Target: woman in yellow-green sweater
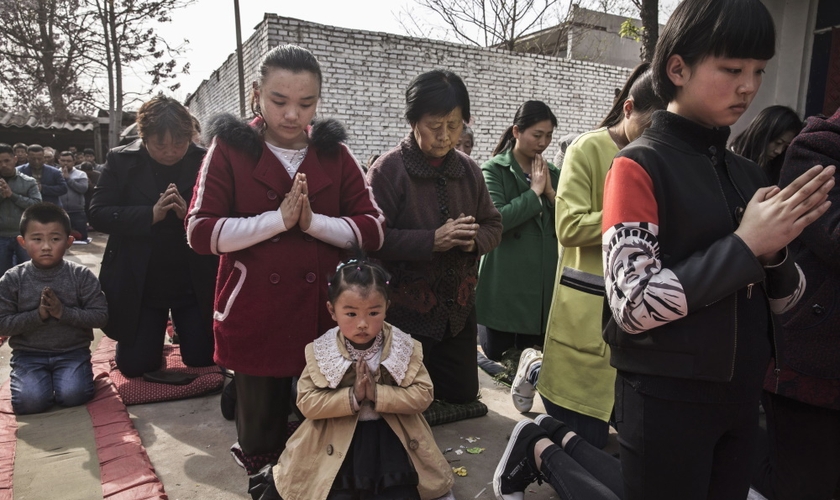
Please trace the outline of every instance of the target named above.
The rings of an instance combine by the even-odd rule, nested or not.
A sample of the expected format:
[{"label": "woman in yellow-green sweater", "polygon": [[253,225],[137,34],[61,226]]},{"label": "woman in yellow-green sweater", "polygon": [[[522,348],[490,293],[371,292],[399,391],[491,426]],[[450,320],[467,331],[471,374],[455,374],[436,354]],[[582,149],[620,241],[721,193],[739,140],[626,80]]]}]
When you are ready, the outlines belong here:
[{"label": "woman in yellow-green sweater", "polygon": [[634,70],[599,129],[582,134],[568,148],[561,171],[555,207],[556,230],[561,257],[558,266],[551,309],[549,314],[543,360],[537,387],[549,415],[564,422],[577,433],[596,447],[603,448],[607,443],[610,417],[614,401],[615,369],[609,365],[609,349],[601,336],[604,295],[601,231],[603,191],[606,175],[614,157],[621,149],[639,136],[650,124],[651,113],[665,106],[653,91],[647,62]]}]

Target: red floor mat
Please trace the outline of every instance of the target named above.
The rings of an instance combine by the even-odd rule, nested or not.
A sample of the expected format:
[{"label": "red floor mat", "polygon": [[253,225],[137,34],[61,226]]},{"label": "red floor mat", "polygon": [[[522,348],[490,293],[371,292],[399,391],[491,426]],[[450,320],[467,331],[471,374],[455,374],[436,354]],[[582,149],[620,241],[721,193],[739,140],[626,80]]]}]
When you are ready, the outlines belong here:
[{"label": "red floor mat", "polygon": [[114,361],[114,355],[117,342],[104,336],[93,356],[94,374],[105,373],[111,378],[125,405],[130,405],[183,399],[213,393],[221,390],[224,382],[224,378],[219,367],[215,366],[196,368],[187,367],[182,361],[179,346],[168,344],[164,346],[162,369],[199,375],[194,381],[185,385],[173,385],[149,382],[140,377],[132,378],[125,377],[116,367]]}]

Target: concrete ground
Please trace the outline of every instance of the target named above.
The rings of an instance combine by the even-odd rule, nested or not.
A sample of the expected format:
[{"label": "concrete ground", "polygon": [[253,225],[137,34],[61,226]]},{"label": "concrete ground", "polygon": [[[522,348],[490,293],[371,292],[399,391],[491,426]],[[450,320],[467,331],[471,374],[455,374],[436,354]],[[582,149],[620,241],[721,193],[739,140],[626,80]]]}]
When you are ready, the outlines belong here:
[{"label": "concrete ground", "polygon": [[[247,477],[243,469],[237,466],[229,454],[229,448],[237,438],[234,423],[223,418],[220,411],[219,394],[186,400],[130,406],[128,411],[169,498],[175,500],[205,500],[247,498]],[[465,467],[468,474],[464,477],[455,476],[454,495],[460,500],[494,498],[491,484],[493,473],[506,445],[509,434],[516,422],[524,418],[534,418],[544,409],[538,397],[531,414],[522,415],[513,408],[507,387],[496,383],[480,370],[481,400],[489,407],[489,413],[483,417],[433,427],[435,438],[441,450],[454,449],[445,455],[453,467]],[[106,240],[106,235],[92,232],[93,242],[88,245],[74,245],[66,258],[91,267],[97,275]],[[533,484],[524,497],[533,500],[559,499],[550,486]],[[0,384],[9,377],[10,348],[5,343],[0,349]],[[455,453],[461,446],[485,448],[481,454]],[[606,451],[613,453],[618,449],[614,432]],[[95,347],[102,334],[97,330]],[[471,444],[466,438],[480,438]]]}]

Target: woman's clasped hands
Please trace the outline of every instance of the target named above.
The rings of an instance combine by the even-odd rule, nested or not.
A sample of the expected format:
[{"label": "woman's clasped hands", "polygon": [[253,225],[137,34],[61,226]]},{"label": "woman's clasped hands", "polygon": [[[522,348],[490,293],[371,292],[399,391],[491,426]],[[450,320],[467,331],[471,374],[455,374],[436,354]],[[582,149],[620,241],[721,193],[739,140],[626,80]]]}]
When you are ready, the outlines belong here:
[{"label": "woman's clasped hands", "polygon": [[162,221],[166,215],[171,209],[179,219],[183,220],[187,212],[187,204],[185,200],[180,194],[176,185],[172,183],[170,183],[164,193],[161,193],[158,200],[153,207],[153,224]]},{"label": "woman's clasped hands", "polygon": [[312,221],[312,212],[308,195],[308,187],[305,174],[298,172],[295,176],[292,189],[285,196],[281,204],[279,209],[283,218],[284,224],[287,230],[299,224],[301,229],[305,232],[309,229]]}]

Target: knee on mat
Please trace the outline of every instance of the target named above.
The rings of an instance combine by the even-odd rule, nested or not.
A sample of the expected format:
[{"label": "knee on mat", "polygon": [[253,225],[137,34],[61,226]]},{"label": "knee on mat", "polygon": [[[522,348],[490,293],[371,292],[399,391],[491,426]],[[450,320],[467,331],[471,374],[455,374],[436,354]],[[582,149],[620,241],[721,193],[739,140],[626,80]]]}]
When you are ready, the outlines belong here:
[{"label": "knee on mat", "polygon": [[92,379],[89,381],[83,382],[62,390],[57,390],[55,396],[55,400],[58,405],[66,407],[71,407],[83,405],[93,398],[95,391],[95,387]]},{"label": "knee on mat", "polygon": [[41,413],[49,409],[53,404],[53,394],[44,392],[40,393],[25,390],[17,393],[13,392],[11,398],[13,410],[16,415],[24,415]]}]

